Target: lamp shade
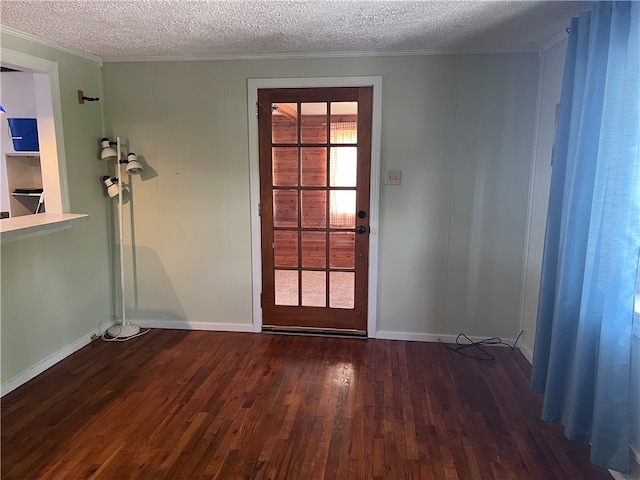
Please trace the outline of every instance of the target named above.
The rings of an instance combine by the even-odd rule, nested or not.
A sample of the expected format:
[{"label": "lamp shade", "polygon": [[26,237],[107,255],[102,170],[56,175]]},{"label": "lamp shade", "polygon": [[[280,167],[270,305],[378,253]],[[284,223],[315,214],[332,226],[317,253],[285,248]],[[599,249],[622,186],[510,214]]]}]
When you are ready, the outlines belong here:
[{"label": "lamp shade", "polygon": [[117,157],[117,153],[115,149],[111,147],[110,142],[108,138],[102,138],[101,141],[102,150],[101,153],[101,159],[104,160],[109,160]]},{"label": "lamp shade", "polygon": [[127,165],[125,171],[130,175],[134,175],[141,174],[143,170],[142,166],[137,160],[136,154],[132,152],[128,154],[126,163]]},{"label": "lamp shade", "polygon": [[114,198],[119,194],[118,179],[116,178],[111,178],[108,176],[103,176],[102,181],[106,188],[107,193],[110,198]]}]

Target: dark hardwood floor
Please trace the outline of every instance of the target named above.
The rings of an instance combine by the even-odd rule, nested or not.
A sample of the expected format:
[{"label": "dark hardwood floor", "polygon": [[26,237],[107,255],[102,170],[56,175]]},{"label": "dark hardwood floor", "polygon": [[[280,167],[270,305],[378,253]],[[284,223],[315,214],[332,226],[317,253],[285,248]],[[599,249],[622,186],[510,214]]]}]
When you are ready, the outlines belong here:
[{"label": "dark hardwood floor", "polygon": [[608,471],[590,464],[588,446],[565,439],[561,427],[540,421],[541,396],[528,391],[530,366],[520,352],[498,347],[492,349],[497,361],[491,363],[460,356],[437,343],[430,343],[282,335],[153,330],[145,336],[123,344],[95,341],[3,398],[1,404],[1,454],[3,479],[280,479],[303,480],[324,478],[346,480],[375,479],[611,479]]}]

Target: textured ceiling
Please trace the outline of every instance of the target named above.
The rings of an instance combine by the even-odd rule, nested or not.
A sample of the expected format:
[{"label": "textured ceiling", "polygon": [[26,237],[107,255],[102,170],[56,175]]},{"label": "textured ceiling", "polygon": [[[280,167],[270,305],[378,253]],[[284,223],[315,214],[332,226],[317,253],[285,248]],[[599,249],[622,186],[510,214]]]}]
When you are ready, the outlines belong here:
[{"label": "textured ceiling", "polygon": [[590,8],[593,2],[523,1],[498,2],[492,1],[412,1],[408,0],[344,1],[311,0],[296,1],[256,0],[251,1],[169,0],[98,1],[51,0],[0,0],[0,24],[74,50],[94,55],[106,60],[148,57],[231,57],[281,54],[378,53],[424,52],[473,53],[537,51],[541,45],[559,33],[568,25],[570,17]]}]

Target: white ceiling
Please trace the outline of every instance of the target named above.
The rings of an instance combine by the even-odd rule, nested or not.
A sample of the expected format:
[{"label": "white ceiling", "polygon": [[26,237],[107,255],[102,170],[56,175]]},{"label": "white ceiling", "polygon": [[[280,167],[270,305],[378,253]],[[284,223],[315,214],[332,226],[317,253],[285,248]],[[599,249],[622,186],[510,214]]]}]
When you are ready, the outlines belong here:
[{"label": "white ceiling", "polygon": [[373,53],[478,53],[535,51],[567,27],[570,18],[590,8],[593,2],[549,1],[496,1],[326,0],[255,0],[251,1],[175,0],[124,0],[116,1],[84,0],[0,0],[0,24],[69,49],[97,56],[104,60],[132,60],[147,57],[204,57],[215,58],[270,55]]}]

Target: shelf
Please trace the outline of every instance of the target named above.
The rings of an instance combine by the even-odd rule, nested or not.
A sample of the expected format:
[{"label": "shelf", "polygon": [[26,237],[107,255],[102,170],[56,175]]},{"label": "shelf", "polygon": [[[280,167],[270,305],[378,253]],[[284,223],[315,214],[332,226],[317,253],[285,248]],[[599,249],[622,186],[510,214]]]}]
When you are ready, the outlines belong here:
[{"label": "shelf", "polygon": [[6,156],[39,156],[41,152],[37,151],[16,151],[14,152],[4,152],[3,154]]},{"label": "shelf", "polygon": [[89,216],[85,214],[69,214],[41,213],[8,218],[0,219],[0,236],[2,243],[52,232],[68,229],[78,223],[88,221]]},{"label": "shelf", "polygon": [[[5,155],[6,175],[6,185],[9,195],[9,209],[11,217],[15,217],[33,214],[36,209],[35,206],[39,198],[42,200],[43,184],[40,157],[37,155],[30,155],[29,152],[20,152],[20,154],[9,154]],[[38,211],[42,210],[38,207]]]}]

